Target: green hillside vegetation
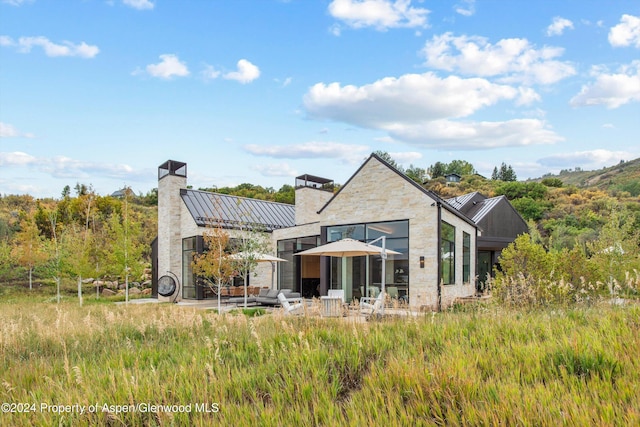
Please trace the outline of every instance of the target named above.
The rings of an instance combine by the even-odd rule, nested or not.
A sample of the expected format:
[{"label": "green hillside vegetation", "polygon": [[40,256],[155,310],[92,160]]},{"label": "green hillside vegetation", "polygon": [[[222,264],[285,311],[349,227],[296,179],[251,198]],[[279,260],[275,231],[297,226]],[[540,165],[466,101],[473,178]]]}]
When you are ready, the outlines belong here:
[{"label": "green hillside vegetation", "polygon": [[617,165],[594,171],[585,171],[578,168],[566,170],[562,170],[559,175],[546,174],[541,178],[534,180],[540,182],[546,179],[557,179],[562,182],[564,186],[574,186],[580,188],[584,188],[597,189],[609,192],[613,194],[628,192],[630,196],[635,197],[640,196],[640,158],[626,162],[621,162]]}]

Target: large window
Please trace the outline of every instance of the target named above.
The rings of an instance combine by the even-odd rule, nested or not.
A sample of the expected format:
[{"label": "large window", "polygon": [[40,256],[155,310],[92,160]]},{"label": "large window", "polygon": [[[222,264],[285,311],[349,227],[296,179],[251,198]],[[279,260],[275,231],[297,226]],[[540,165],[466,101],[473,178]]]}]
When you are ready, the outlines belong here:
[{"label": "large window", "polygon": [[196,286],[196,281],[193,272],[192,264],[193,260],[193,256],[197,251],[197,243],[198,237],[203,238],[200,236],[195,236],[183,239],[182,244],[182,297],[185,299],[197,299]]},{"label": "large window", "polygon": [[317,289],[320,282],[320,262],[319,257],[311,256],[302,257],[300,256],[295,256],[295,253],[319,246],[320,240],[319,236],[287,239],[278,241],[278,257],[283,258],[289,262],[282,262],[278,264],[278,283],[280,288],[285,289],[292,289],[297,292],[299,292],[305,297],[320,296]]},{"label": "large window", "polygon": [[[409,291],[409,264],[408,260],[409,242],[409,225],[408,221],[384,222],[346,225],[327,227],[327,241],[331,242],[347,238],[370,242],[382,236],[386,236],[386,248],[400,253],[400,255],[389,255],[385,265],[385,286],[387,293],[390,297],[408,301]],[[330,288],[335,289],[344,289],[347,301],[364,296],[377,296],[381,290],[382,276],[382,260],[380,256],[364,256],[356,257],[332,258]]]},{"label": "large window", "polygon": [[469,283],[470,281],[471,252],[471,241],[469,233],[463,232],[463,283]]},{"label": "large window", "polygon": [[442,283],[446,285],[455,283],[455,227],[443,221],[441,224],[441,275]]}]

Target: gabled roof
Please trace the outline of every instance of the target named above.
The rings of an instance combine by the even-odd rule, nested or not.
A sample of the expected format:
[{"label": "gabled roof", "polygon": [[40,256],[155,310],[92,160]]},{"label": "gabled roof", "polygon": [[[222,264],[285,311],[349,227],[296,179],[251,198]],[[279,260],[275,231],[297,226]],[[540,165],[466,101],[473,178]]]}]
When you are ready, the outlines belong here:
[{"label": "gabled roof", "polygon": [[446,199],[446,202],[450,204],[453,207],[458,210],[463,210],[466,206],[468,204],[476,197],[481,198],[486,198],[478,192],[467,193],[461,196]]},{"label": "gabled roof", "polygon": [[503,201],[505,201],[507,206],[509,206],[517,216],[521,218],[524,223],[526,223],[504,195],[497,196],[492,198],[487,198],[479,192],[473,192],[452,198],[446,199],[446,202],[454,208],[467,216],[476,223],[478,223],[484,219],[491,211]]},{"label": "gabled roof", "polygon": [[341,192],[344,188],[348,186],[352,179],[359,174],[359,173],[365,166],[369,162],[373,159],[378,161],[426,195],[432,199],[440,206],[461,219],[477,228],[479,226],[471,220],[471,219],[451,206],[443,199],[433,192],[426,189],[410,178],[376,154],[372,153],[370,156],[347,181],[328,201],[317,213],[321,213]]},{"label": "gabled roof", "polygon": [[218,224],[225,228],[238,228],[242,226],[250,228],[257,228],[269,231],[276,229],[291,227],[295,225],[295,206],[286,204],[215,193],[190,189],[181,189],[180,194],[182,199],[197,225],[201,227]]},{"label": "gabled roof", "polygon": [[486,199],[482,201],[475,204],[467,213],[467,214],[473,221],[477,223],[481,221],[493,208],[499,204],[502,199],[506,200],[506,196],[503,195],[495,197]]}]

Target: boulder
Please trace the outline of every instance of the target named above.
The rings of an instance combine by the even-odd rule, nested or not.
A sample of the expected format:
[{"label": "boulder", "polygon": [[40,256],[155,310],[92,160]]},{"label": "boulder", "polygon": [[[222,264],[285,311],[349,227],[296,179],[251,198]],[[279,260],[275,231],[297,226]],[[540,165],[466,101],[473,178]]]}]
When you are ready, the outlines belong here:
[{"label": "boulder", "polygon": [[116,295],[116,291],[115,293],[113,290],[106,288],[105,287],[102,291],[102,296],[107,296],[105,297]]},{"label": "boulder", "polygon": [[143,295],[151,295],[152,291],[152,289],[150,288],[146,288],[141,291],[142,296]]}]

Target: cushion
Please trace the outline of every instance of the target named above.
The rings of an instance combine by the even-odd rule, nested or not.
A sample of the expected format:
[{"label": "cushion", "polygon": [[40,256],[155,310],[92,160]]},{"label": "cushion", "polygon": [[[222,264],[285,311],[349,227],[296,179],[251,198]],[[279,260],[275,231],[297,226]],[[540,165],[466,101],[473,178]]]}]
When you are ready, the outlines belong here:
[{"label": "cushion", "polygon": [[270,298],[277,298],[277,296],[279,292],[277,289],[270,289],[265,296],[265,297]]},{"label": "cushion", "polygon": [[269,291],[269,289],[267,288],[261,288],[258,296],[262,297],[266,297]]}]

